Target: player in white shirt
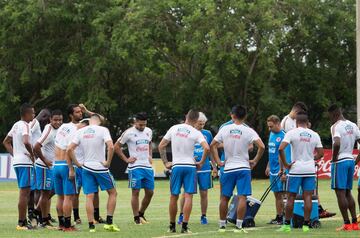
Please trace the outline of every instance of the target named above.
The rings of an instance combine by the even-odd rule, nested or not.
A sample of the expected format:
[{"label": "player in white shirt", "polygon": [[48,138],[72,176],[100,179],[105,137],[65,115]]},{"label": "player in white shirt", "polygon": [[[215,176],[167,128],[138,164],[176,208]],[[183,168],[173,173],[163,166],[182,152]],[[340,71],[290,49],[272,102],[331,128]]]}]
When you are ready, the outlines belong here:
[{"label": "player in white shirt", "polygon": [[13,166],[16,173],[19,190],[18,213],[18,224],[16,228],[18,230],[23,230],[32,229],[31,225],[27,224],[26,217],[28,202],[31,190],[31,176],[34,160],[34,156],[32,147],[31,142],[31,134],[30,129],[29,122],[33,120],[34,116],[34,107],[27,103],[24,103],[20,108],[20,112],[21,120],[15,123],[10,131],[5,138],[3,142],[5,149],[6,147],[7,152],[11,154],[13,158]]},{"label": "player in white shirt", "polygon": [[[132,190],[132,195],[131,202],[135,224],[146,224],[147,220],[144,216],[145,212],[151,201],[154,191],[154,172],[152,166],[152,146],[151,142],[152,138],[152,130],[146,126],[147,124],[147,116],[146,112],[136,113],[134,126],[126,130],[121,136],[115,144],[115,151],[122,160],[128,164],[128,168],[129,186]],[[140,207],[139,209],[139,197],[140,189],[144,189],[145,194]],[[129,158],[124,153],[122,148],[126,143],[129,153]]]},{"label": "player in white shirt", "polygon": [[[297,128],[293,129],[286,133],[284,138],[279,148],[280,158],[285,168],[289,170],[287,182],[287,201],[285,211],[285,221],[279,231],[287,232],[291,232],[290,221],[292,219],[293,213],[294,202],[299,189],[301,188],[303,192],[304,206],[304,215],[303,232],[309,232],[310,215],[312,207],[312,194],[316,187],[315,166],[315,160],[322,158],[324,153],[321,141],[319,135],[315,132],[308,128],[308,116],[306,112],[298,112],[296,118]],[[286,161],[284,150],[290,143],[292,151],[292,160],[290,164]],[[314,158],[314,150],[316,154]]]},{"label": "player in white shirt", "polygon": [[[211,152],[217,164],[222,167],[224,166],[224,172],[220,179],[221,185],[221,198],[219,208],[220,219],[219,224],[220,227],[219,232],[226,232],[226,219],[229,201],[233,193],[234,188],[236,187],[239,201],[237,209],[237,218],[235,232],[248,233],[242,227],[243,220],[246,212],[246,196],[251,195],[251,169],[253,169],[261,158],[266,147],[256,132],[252,129],[244,124],[247,115],[246,108],[243,106],[237,105],[232,108],[231,115],[233,123],[222,127],[214,138],[211,144]],[[254,143],[258,148],[256,156],[253,160],[249,160],[248,147]],[[221,143],[223,144],[225,157],[225,162],[221,161],[218,154],[218,147]]]},{"label": "player in white shirt", "polygon": [[[355,143],[360,141],[360,131],[356,124],[345,119],[342,113],[341,108],[336,105],[331,105],[328,110],[330,121],[333,125],[331,127],[331,132],[333,144],[333,149],[331,169],[331,188],[334,189],[337,197],[339,208],[343,217],[344,225],[336,230],[345,230],[343,231],[351,230],[359,230],[356,215],[355,201],[351,193],[353,181],[355,166],[353,155],[353,151]],[[349,220],[348,211],[351,213],[352,221]],[[360,157],[358,155],[357,163]]]},{"label": "player in white shirt", "polygon": [[[74,153],[76,146],[82,146],[84,151],[84,164],[79,166],[83,168],[82,173],[83,185],[83,189],[86,196],[86,208],[89,224],[90,232],[95,232],[94,219],[94,197],[98,190],[99,185],[102,190],[106,190],[108,194],[107,212],[106,225],[104,225],[104,229],[110,231],[121,231],[117,226],[113,224],[113,215],[115,210],[117,193],[114,180],[109,170],[113,156],[114,149],[112,140],[108,129],[104,127],[100,126],[101,122],[100,116],[94,113],[90,118],[90,125],[78,130],[67,150],[67,153],[71,161],[76,161],[75,153]],[[107,158],[105,155],[105,145],[107,149]]]},{"label": "player in white shirt", "polygon": [[[196,167],[201,168],[205,161],[209,152],[209,146],[201,132],[194,128],[194,126],[197,122],[199,117],[199,112],[191,109],[187,114],[185,123],[176,125],[171,127],[161,141],[158,148],[164,164],[168,169],[172,168],[171,178],[170,181],[171,193],[169,207],[170,224],[168,232],[175,233],[176,229],[175,221],[177,213],[177,203],[182,185],[184,187],[185,199],[183,210],[184,215],[181,232],[186,233],[190,232],[188,228],[188,223],[192,207],[193,194],[197,194],[197,174]],[[201,161],[197,162],[194,157],[194,150],[196,142],[202,146],[204,150]],[[168,162],[166,154],[166,147],[171,141],[172,153],[172,162]]]},{"label": "player in white shirt", "polygon": [[[67,231],[73,231],[77,230],[75,227],[71,226],[71,216],[72,204],[74,197],[78,192],[76,187],[75,172],[72,161],[67,159],[66,150],[77,130],[77,126],[78,122],[82,119],[82,111],[78,104],[74,104],[69,105],[67,110],[70,121],[69,123],[64,123],[57,131],[55,139],[55,158],[53,171],[54,177],[54,186],[55,192],[58,196],[57,207],[58,216],[59,220],[59,226],[62,230]],[[75,165],[78,165],[77,161],[74,161]]]},{"label": "player in white shirt", "polygon": [[62,124],[63,120],[63,116],[61,110],[54,110],[51,114],[50,120],[50,124],[46,125],[42,134],[35,144],[34,151],[38,158],[36,161],[36,181],[37,183],[36,188],[41,192],[40,198],[38,202],[36,211],[41,210],[40,222],[40,226],[46,228],[53,228],[51,223],[48,214],[50,214],[50,208],[49,206],[53,192],[54,185],[53,184],[53,166],[55,154],[55,138],[57,130]]}]

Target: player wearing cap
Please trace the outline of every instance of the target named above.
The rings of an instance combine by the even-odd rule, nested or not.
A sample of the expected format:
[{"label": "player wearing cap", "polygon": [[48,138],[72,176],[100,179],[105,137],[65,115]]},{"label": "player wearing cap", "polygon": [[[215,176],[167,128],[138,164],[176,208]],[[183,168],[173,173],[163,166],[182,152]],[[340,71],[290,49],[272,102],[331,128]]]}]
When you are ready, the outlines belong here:
[{"label": "player wearing cap", "polygon": [[34,107],[27,103],[24,103],[20,108],[20,112],[21,120],[15,123],[10,131],[5,138],[3,142],[5,149],[6,147],[7,152],[11,154],[13,158],[13,165],[17,178],[19,190],[18,213],[18,224],[16,228],[18,230],[23,230],[32,229],[32,225],[27,224],[26,217],[27,207],[31,189],[31,176],[34,160],[34,156],[31,141],[31,134],[30,129],[29,122],[33,120],[34,116]]},{"label": "player wearing cap", "polygon": [[[304,220],[302,228],[304,232],[308,232],[310,223],[310,215],[312,207],[312,194],[316,187],[315,168],[315,161],[321,158],[324,154],[323,149],[319,135],[311,129],[308,129],[308,116],[306,112],[298,112],[296,118],[297,128],[293,129],[286,133],[284,138],[279,148],[281,160],[285,168],[289,170],[287,182],[287,201],[285,211],[285,220],[283,226],[277,231],[289,232],[291,231],[290,222],[293,216],[293,212],[294,202],[297,194],[301,188],[303,192],[304,206]],[[292,162],[289,164],[286,160],[284,150],[290,144],[291,146]],[[314,151],[316,151],[316,154],[314,158]]]},{"label": "player wearing cap", "polygon": [[[344,222],[343,226],[337,229],[338,231],[345,230],[343,231],[352,230],[360,230],[357,223],[355,203],[354,199],[351,193],[355,166],[353,155],[353,151],[355,143],[356,142],[360,143],[360,131],[356,124],[345,119],[342,113],[341,108],[336,105],[331,105],[328,110],[330,121],[332,123],[331,132],[333,144],[333,148],[331,170],[331,187],[336,193],[338,203]],[[348,211],[350,212],[352,219],[351,224],[348,215]],[[356,162],[359,162],[360,157],[359,155]]]},{"label": "player wearing cap", "polygon": [[[144,224],[148,223],[144,215],[146,210],[150,203],[154,193],[154,172],[152,166],[152,146],[151,142],[152,138],[152,131],[150,128],[146,127],[148,118],[145,112],[136,113],[134,126],[126,130],[121,136],[115,144],[115,151],[122,160],[128,164],[128,172],[129,186],[132,190],[131,204],[133,212],[135,224]],[[139,197],[140,189],[144,189],[145,194],[139,207]],[[126,143],[129,153],[129,157],[126,156],[122,150],[122,148]]]},{"label": "player wearing cap", "polygon": [[[103,228],[108,231],[121,231],[117,226],[113,224],[113,215],[115,210],[117,193],[114,181],[109,169],[113,156],[114,149],[112,140],[108,129],[104,127],[100,126],[101,122],[100,116],[94,113],[90,118],[89,126],[83,128],[78,130],[67,150],[67,154],[70,161],[77,163],[76,157],[74,152],[76,147],[81,146],[83,147],[84,155],[84,165],[77,165],[83,168],[82,173],[83,185],[83,189],[86,196],[86,208],[90,232],[95,232],[94,219],[94,197],[98,190],[98,186],[102,190],[106,190],[109,195],[107,205],[107,214],[106,223]],[[105,146],[107,150],[107,156],[105,156]],[[74,177],[76,177],[74,173],[68,175]]]},{"label": "player wearing cap", "polygon": [[[192,205],[193,194],[197,194],[197,184],[196,167],[201,168],[207,157],[209,150],[209,146],[201,132],[194,128],[194,127],[198,120],[199,116],[199,111],[191,110],[187,113],[185,123],[172,126],[168,131],[159,144],[159,152],[166,168],[172,168],[170,183],[171,195],[170,197],[169,210],[170,221],[169,232],[176,233],[176,227],[175,222],[177,211],[177,203],[181,188],[184,187],[185,199],[183,211],[184,215],[181,232],[184,233],[190,233],[188,226]],[[194,158],[194,149],[196,143],[199,143],[204,149],[200,162],[196,162]],[[172,155],[172,162],[168,162],[166,154],[166,147],[171,141]]]},{"label": "player wearing cap", "polygon": [[[221,198],[219,208],[220,219],[219,224],[220,227],[219,232],[226,232],[226,217],[228,209],[228,204],[234,189],[236,186],[239,203],[237,209],[237,218],[235,232],[248,233],[242,227],[243,220],[245,216],[246,208],[246,196],[251,195],[251,169],[253,169],[261,158],[265,148],[265,146],[256,132],[247,126],[243,125],[247,115],[246,108],[243,106],[237,105],[232,108],[231,115],[233,124],[227,125],[221,128],[211,144],[211,151],[217,164],[225,167],[220,180],[221,184]],[[254,159],[249,161],[248,147],[252,144],[256,144],[258,150]],[[218,145],[222,142],[224,147],[225,161],[221,162],[217,152]]]}]

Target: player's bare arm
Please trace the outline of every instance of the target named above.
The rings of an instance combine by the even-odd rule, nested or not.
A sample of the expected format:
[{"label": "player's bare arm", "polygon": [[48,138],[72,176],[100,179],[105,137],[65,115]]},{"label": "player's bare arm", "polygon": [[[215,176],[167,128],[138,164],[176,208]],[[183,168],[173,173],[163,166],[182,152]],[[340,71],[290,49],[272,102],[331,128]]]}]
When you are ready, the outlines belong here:
[{"label": "player's bare arm", "polygon": [[221,161],[218,154],[218,150],[220,143],[215,140],[213,140],[210,145],[210,148],[212,156],[215,161],[217,165],[221,167],[224,166],[224,162],[221,162]]},{"label": "player's bare arm", "polygon": [[7,135],[3,141],[3,144],[7,152],[12,156],[13,156],[12,138],[12,137]]},{"label": "player's bare arm", "polygon": [[333,141],[333,147],[332,162],[336,162],[338,160],[338,156],[340,149],[340,138],[338,137],[334,137],[333,139],[334,143]]},{"label": "player's bare arm", "polygon": [[256,155],[253,160],[250,161],[251,169],[252,169],[257,165],[259,161],[262,157],[263,154],[265,150],[265,146],[261,139],[257,139],[254,143],[257,147],[258,149]]},{"label": "player's bare arm", "polygon": [[45,157],[42,152],[41,147],[42,149],[42,145],[41,144],[37,142],[34,147],[34,152],[37,157],[41,159],[48,168],[52,166],[52,162],[45,158]]},{"label": "player's bare arm", "polygon": [[34,163],[35,159],[34,160],[34,155],[32,145],[30,140],[30,136],[28,135],[23,135],[23,142],[25,147],[29,154],[28,155],[32,162]]},{"label": "player's bare arm", "polygon": [[123,151],[124,145],[122,144],[118,141],[115,144],[114,149],[115,153],[125,162],[129,164],[131,164],[135,162],[136,160],[136,158],[130,156],[129,158],[125,155]]},{"label": "player's bare arm", "polygon": [[113,158],[114,152],[114,146],[112,141],[111,140],[106,142],[107,152],[107,160],[102,164],[107,168],[109,168],[111,164]]},{"label": "player's bare arm", "polygon": [[160,155],[161,158],[164,164],[167,169],[170,169],[172,165],[172,163],[167,160],[166,147],[168,145],[170,141],[166,140],[167,139],[162,139],[158,147],[158,148]]}]

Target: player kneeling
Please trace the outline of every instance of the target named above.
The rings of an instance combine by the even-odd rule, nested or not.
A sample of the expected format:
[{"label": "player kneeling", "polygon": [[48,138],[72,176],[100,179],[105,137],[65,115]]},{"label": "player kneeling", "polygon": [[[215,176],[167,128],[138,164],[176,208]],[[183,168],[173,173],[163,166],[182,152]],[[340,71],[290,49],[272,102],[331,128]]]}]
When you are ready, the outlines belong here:
[{"label": "player kneeling", "polygon": [[[98,188],[100,185],[101,190],[106,190],[108,193],[107,214],[106,223],[103,228],[108,231],[121,231],[117,226],[113,224],[113,215],[116,205],[116,201],[117,193],[112,175],[108,169],[112,160],[114,151],[113,144],[110,134],[107,128],[99,126],[101,122],[100,118],[96,113],[90,117],[90,125],[77,131],[75,137],[67,150],[69,157],[72,161],[76,161],[74,151],[77,146],[81,146],[84,150],[84,163],[82,167],[83,189],[86,196],[86,208],[88,219],[90,232],[95,232],[94,217],[94,207],[93,202],[95,193],[98,192]],[[107,161],[105,157],[105,144],[107,149]],[[71,176],[75,176],[74,171]]]}]

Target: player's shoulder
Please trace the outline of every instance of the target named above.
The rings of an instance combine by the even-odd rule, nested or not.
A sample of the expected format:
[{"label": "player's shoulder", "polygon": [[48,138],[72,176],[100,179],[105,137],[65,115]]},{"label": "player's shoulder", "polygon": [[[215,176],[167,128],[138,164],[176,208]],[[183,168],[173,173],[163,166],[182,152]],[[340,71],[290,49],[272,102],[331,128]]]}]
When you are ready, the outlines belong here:
[{"label": "player's shoulder", "polygon": [[53,131],[54,128],[50,125],[52,124],[46,124],[44,128],[43,133],[47,133]]},{"label": "player's shoulder", "polygon": [[224,123],[220,126],[220,129],[224,127],[229,125],[234,124],[232,120],[230,120]]},{"label": "player's shoulder", "polygon": [[40,127],[40,123],[39,122],[35,117],[29,124],[31,128],[32,129],[38,127]]},{"label": "player's shoulder", "polygon": [[148,127],[145,127],[144,132],[147,133],[152,133],[152,129]]}]

